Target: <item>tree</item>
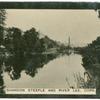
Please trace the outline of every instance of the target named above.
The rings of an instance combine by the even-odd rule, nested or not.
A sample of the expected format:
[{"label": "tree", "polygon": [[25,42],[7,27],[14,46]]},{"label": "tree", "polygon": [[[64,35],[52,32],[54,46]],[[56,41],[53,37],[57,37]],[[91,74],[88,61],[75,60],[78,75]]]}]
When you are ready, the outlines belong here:
[{"label": "tree", "polygon": [[6,18],[5,14],[6,16],[6,11],[4,9],[0,9],[0,26],[4,26],[5,24],[5,22],[4,22]]},{"label": "tree", "polygon": [[5,14],[6,16],[6,11],[4,9],[0,9],[0,45],[4,44],[3,43],[4,33],[4,28],[5,22],[4,22],[6,18]]},{"label": "tree", "polygon": [[23,46],[22,35],[22,31],[20,29],[13,27],[12,28],[8,28],[7,31],[7,35],[5,39],[5,45],[7,50],[14,54],[19,54],[23,53]]},{"label": "tree", "polygon": [[24,46],[25,51],[29,53],[34,52],[35,45],[37,41],[39,38],[39,34],[40,33],[36,32],[35,28],[31,28],[30,30],[25,31],[23,36]]}]

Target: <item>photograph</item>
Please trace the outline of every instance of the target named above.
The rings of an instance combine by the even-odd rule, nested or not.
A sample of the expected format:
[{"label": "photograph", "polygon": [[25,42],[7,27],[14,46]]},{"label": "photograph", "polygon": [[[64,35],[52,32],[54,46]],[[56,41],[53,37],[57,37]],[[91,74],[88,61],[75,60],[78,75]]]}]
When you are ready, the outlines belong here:
[{"label": "photograph", "polygon": [[100,98],[100,11],[98,7],[100,4],[98,3],[72,3],[68,2],[42,3],[14,3],[0,2],[0,97],[33,97],[31,98],[38,97],[48,97],[46,98],[56,97],[65,98],[69,97],[86,98]]}]

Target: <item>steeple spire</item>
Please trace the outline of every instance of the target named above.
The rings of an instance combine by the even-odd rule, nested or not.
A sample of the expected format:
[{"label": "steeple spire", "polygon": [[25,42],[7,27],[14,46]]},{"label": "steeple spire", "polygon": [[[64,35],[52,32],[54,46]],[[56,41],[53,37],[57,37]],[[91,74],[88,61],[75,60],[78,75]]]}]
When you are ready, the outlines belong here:
[{"label": "steeple spire", "polygon": [[68,38],[68,47],[70,47],[70,35]]},{"label": "steeple spire", "polygon": [[68,43],[70,46],[70,35],[68,39]]}]

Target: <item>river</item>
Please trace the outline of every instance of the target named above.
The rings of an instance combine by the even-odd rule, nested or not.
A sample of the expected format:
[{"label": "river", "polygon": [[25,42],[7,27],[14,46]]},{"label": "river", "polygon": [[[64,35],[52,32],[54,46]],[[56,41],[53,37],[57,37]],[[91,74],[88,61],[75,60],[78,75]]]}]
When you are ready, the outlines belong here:
[{"label": "river", "polygon": [[75,54],[70,54],[72,55],[67,56],[69,55],[58,56],[58,57],[51,60],[44,64],[43,67],[37,69],[36,72],[35,76],[34,77],[30,77],[30,75],[27,75],[24,70],[21,71],[21,75],[19,79],[12,80],[9,76],[7,72],[4,73],[4,78],[3,76],[5,86],[7,87],[5,88],[66,88],[70,86],[75,86],[76,84],[75,77],[73,76],[77,74],[80,75],[82,77],[84,77],[84,73],[85,71],[82,65],[81,66],[82,62],[82,58],[81,55]]}]

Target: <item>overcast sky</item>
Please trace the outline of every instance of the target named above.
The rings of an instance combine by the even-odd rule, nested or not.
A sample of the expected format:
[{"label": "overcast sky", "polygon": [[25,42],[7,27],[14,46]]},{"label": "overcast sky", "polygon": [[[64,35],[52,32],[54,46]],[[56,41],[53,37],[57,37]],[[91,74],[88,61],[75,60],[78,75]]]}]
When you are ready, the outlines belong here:
[{"label": "overcast sky", "polygon": [[51,39],[63,42],[67,42],[68,40],[68,36],[72,37],[71,38],[71,43],[77,45],[83,45],[87,43],[91,43],[93,39],[94,41],[98,35],[99,37],[100,35],[100,19],[96,16],[99,16],[96,14],[98,13],[93,10],[24,10],[18,9],[20,10],[12,9],[14,10],[10,9],[5,11],[7,11],[7,16],[6,23],[7,27],[13,27],[11,26],[17,27],[23,30],[24,31],[33,27],[34,27],[43,34],[48,35]]}]

